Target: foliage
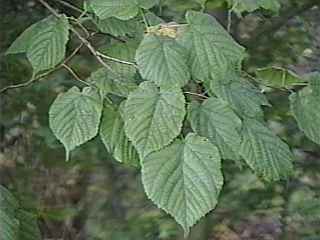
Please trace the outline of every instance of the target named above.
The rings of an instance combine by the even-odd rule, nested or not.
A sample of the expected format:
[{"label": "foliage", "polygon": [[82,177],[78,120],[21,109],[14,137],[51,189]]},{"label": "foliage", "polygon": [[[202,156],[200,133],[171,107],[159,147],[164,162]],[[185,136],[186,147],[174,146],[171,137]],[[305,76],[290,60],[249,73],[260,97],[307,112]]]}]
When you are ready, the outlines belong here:
[{"label": "foliage", "polygon": [[[206,13],[189,9],[180,23],[165,21],[150,11],[160,3],[154,0],[93,0],[85,3],[86,12],[78,19],[57,12],[45,3],[52,15],[34,24],[22,33],[10,47],[6,54],[25,53],[34,70],[32,80],[40,79],[57,68],[64,67],[85,87],[71,86],[69,90],[57,96],[49,109],[49,122],[52,132],[65,148],[67,161],[70,157],[70,152],[99,135],[107,151],[119,162],[141,168],[143,186],[148,197],[159,207],[174,217],[188,236],[191,227],[217,205],[224,182],[222,161],[230,159],[238,166],[246,164],[258,177],[267,182],[286,180],[292,175],[294,157],[287,143],[274,133],[265,122],[263,105],[272,107],[258,86],[287,89],[309,84],[290,96],[291,111],[301,130],[314,142],[320,144],[320,133],[317,127],[319,115],[317,104],[319,99],[318,78],[305,79],[284,68],[266,67],[257,69],[255,83],[242,66],[246,56],[246,48],[236,41],[214,16]],[[66,49],[71,34],[75,35],[89,50],[102,66],[83,81],[67,66]],[[239,1],[227,0],[230,9],[239,15],[246,12],[252,12],[261,8],[275,13],[279,12],[280,4],[277,0]],[[9,237],[16,240],[14,226],[26,227],[23,220],[33,218],[26,210],[10,215],[7,211],[0,212],[0,217]],[[96,50],[89,40],[91,36],[88,28],[93,26],[102,32],[112,36],[111,43]],[[207,1],[197,1],[204,10]],[[33,228],[38,229],[33,222]]]}]

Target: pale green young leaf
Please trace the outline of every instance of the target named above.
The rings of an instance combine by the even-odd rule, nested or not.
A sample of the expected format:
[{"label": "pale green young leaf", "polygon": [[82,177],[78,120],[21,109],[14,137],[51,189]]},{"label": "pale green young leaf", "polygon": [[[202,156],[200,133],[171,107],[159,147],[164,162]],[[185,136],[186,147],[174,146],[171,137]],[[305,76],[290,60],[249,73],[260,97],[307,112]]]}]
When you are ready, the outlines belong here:
[{"label": "pale green young leaf", "polygon": [[291,94],[290,99],[290,103],[291,111],[298,124],[299,128],[303,131],[306,136],[313,141],[318,144],[320,144],[320,130],[319,126],[320,118],[320,104],[319,83],[319,79],[315,79],[310,82],[309,86],[304,88],[297,93]]},{"label": "pale green young leaf", "polygon": [[115,17],[122,20],[128,20],[138,15],[139,11],[140,8],[144,8],[146,9],[150,8],[156,4],[158,0],[91,0],[90,5],[93,10],[97,16],[101,19],[105,19],[111,17]]},{"label": "pale green young leaf", "polygon": [[167,90],[160,90],[156,85],[151,82],[144,82],[140,84],[139,88],[131,93],[128,98],[124,110],[125,130],[127,135],[137,149],[140,156],[142,158],[154,151],[158,150],[171,143],[180,133],[186,112],[185,109],[185,98],[181,91],[177,89]]},{"label": "pale green young leaf", "polygon": [[189,108],[190,112],[189,117],[192,129],[196,132],[201,136],[208,138],[213,144],[217,146],[220,151],[222,158],[227,159],[239,159],[239,152],[241,141],[240,131],[241,129],[241,121],[237,115],[233,111],[228,104],[224,101],[214,97],[211,97],[205,101],[201,104],[197,102],[193,102]]},{"label": "pale green young leaf", "polygon": [[128,96],[130,92],[134,91],[138,86],[135,79],[133,77],[127,76],[122,76],[116,72],[114,73],[109,70],[110,69],[103,68],[101,68],[91,74],[91,76],[86,80],[89,82],[95,85],[99,90],[101,96],[105,96],[108,94],[113,94],[122,97],[126,97]]},{"label": "pale green young leaf", "polygon": [[258,120],[246,118],[243,122],[243,128],[242,135],[243,137],[241,145],[240,153],[250,167],[257,175],[261,177],[267,181],[276,181],[282,179],[286,179],[292,174],[293,168],[293,155],[289,148],[287,144],[274,134],[274,133]]},{"label": "pale green young leaf", "polygon": [[266,68],[261,68],[256,70],[257,79],[261,84],[269,87],[280,88],[289,88],[293,86],[301,84],[304,80],[292,71],[278,67],[268,67]]},{"label": "pale green young leaf", "polygon": [[41,21],[36,23],[26,30],[11,46],[6,53],[8,54],[25,52],[34,70],[34,74],[46,70],[53,68],[63,60],[65,56],[66,49],[66,45],[68,41],[69,37],[69,24],[67,19],[65,15],[60,15],[60,17],[51,16],[46,18]]},{"label": "pale green young leaf", "polygon": [[139,158],[138,154],[136,150],[130,141],[125,134],[124,127],[124,122],[120,113],[120,110],[114,108],[108,105],[104,106],[102,121],[100,128],[100,137],[105,146],[110,154],[112,154],[115,159],[120,162],[131,165],[138,166],[139,164]]},{"label": "pale green young leaf", "polygon": [[183,29],[178,41],[182,45],[189,50],[189,63],[193,78],[199,80],[206,81],[204,80],[219,79],[224,78],[228,71],[235,66],[239,66],[244,56],[244,48],[234,41],[230,35],[218,22],[215,18],[207,14],[193,11],[189,11],[186,15],[186,18],[188,25]]},{"label": "pale green young leaf", "polygon": [[263,111],[261,106],[270,106],[264,94],[261,93],[261,91],[248,81],[240,77],[239,75],[232,72],[229,72],[227,76],[229,78],[228,80],[216,81],[211,82],[211,88],[212,92],[220,98],[228,102],[233,109],[241,116],[246,117],[244,116],[258,118],[262,119],[263,115]]},{"label": "pale green young leaf", "polygon": [[216,207],[220,191],[223,185],[223,176],[221,170],[221,161],[218,149],[206,139],[190,132],[184,141],[176,140],[175,142],[159,151],[152,153],[142,160],[142,179],[144,187],[148,197],[158,206],[174,217],[177,222],[182,226],[187,236],[190,228],[202,217]]},{"label": "pale green young leaf", "polygon": [[168,88],[173,87],[181,87],[185,85],[190,79],[190,75],[186,59],[186,50],[182,47],[172,38],[157,35],[153,34],[146,34],[136,53],[136,60],[141,74],[144,79],[150,80],[154,82],[159,86]]},{"label": "pale green young leaf", "polygon": [[49,113],[49,123],[51,129],[57,138],[64,146],[66,150],[66,158],[68,161],[70,151],[74,149],[78,146],[90,140],[96,136],[98,132],[102,110],[102,102],[98,93],[97,93],[92,89],[88,87],[84,88],[82,92],[76,87],[73,87],[65,93],[60,94],[51,105]]}]

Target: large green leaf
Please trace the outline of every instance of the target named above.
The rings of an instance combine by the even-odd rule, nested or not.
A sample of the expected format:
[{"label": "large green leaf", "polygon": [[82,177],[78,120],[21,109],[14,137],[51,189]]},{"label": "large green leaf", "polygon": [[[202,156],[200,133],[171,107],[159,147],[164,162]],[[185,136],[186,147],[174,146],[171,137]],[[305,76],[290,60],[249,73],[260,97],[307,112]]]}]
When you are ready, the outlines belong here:
[{"label": "large green leaf", "polygon": [[167,90],[160,90],[156,85],[151,82],[144,82],[140,84],[139,88],[130,94],[126,102],[124,111],[125,129],[127,135],[138,151],[141,158],[152,152],[160,149],[172,142],[180,133],[185,115],[185,98],[181,91],[177,89]]},{"label": "large green leaf", "polygon": [[263,68],[257,69],[256,73],[257,75],[258,81],[262,84],[266,86],[277,88],[288,88],[297,85],[301,85],[301,83],[305,81],[300,77],[291,71],[289,70],[278,67],[266,67],[268,68]]},{"label": "large green leaf", "polygon": [[40,231],[37,222],[37,217],[29,212],[23,209],[23,205],[21,207],[17,200],[7,189],[0,185],[0,240],[40,240],[41,238]]},{"label": "large green leaf", "polygon": [[183,30],[181,35],[178,41],[189,50],[189,64],[191,68],[193,78],[204,81],[208,81],[212,79],[218,79],[223,78],[230,69],[236,66],[238,68],[244,56],[244,48],[234,41],[227,31],[219,24],[215,18],[207,14],[193,11],[189,11],[186,15],[186,19],[188,24]]},{"label": "large green leaf", "polygon": [[197,102],[193,102],[190,108],[190,114],[189,118],[191,123],[192,129],[202,136],[208,138],[211,142],[217,146],[220,151],[222,158],[227,159],[238,159],[239,157],[238,153],[240,148],[241,140],[240,132],[241,128],[241,121],[237,115],[233,111],[228,104],[224,101],[214,97],[210,97],[209,99],[200,104]]},{"label": "large green leaf", "polygon": [[65,147],[66,151],[66,159],[69,160],[69,152],[78,146],[92,139],[97,135],[102,111],[102,102],[99,95],[95,91],[88,87],[84,88],[82,92],[76,87],[74,87],[65,93],[58,95],[51,107],[49,113],[49,119],[50,127],[55,135]]},{"label": "large green leaf", "polygon": [[177,44],[176,40],[168,37],[160,36],[153,34],[147,34],[144,38],[137,51],[136,56],[136,60],[138,64],[140,73],[144,79],[150,80],[156,83],[157,85],[170,88],[176,86],[180,87],[185,85],[190,79],[190,75],[187,64],[186,59],[185,49]]},{"label": "large green leaf", "polygon": [[113,94],[122,97],[127,97],[129,93],[136,89],[138,86],[134,78],[130,77],[120,76],[122,75],[117,74],[117,72],[113,73],[109,69],[103,68],[101,68],[96,71],[91,74],[91,75],[87,80],[87,81],[92,83],[93,84],[99,89],[101,96],[105,96],[107,94]]},{"label": "large green leaf", "polygon": [[136,150],[125,134],[124,127],[124,122],[120,113],[120,110],[114,108],[108,105],[104,107],[102,122],[100,128],[100,136],[103,142],[109,153],[113,155],[113,156],[117,161],[136,166],[140,165],[139,164],[139,158],[138,154]]},{"label": "large green leaf", "polygon": [[211,87],[212,92],[220,98],[228,102],[233,109],[241,116],[246,117],[244,116],[250,117],[261,118],[263,117],[263,113],[261,105],[270,106],[265,96],[252,84],[248,81],[242,78],[235,73],[229,72],[228,76],[229,78],[228,83],[224,83],[224,81],[215,81],[211,83]]},{"label": "large green leaf", "polygon": [[319,83],[319,79],[315,79],[315,82],[312,81],[309,86],[304,88],[297,93],[293,93],[290,97],[291,111],[297,122],[300,129],[304,132],[307,137],[316,143],[320,144],[320,130],[319,126],[320,118],[320,104]]},{"label": "large green leaf", "polygon": [[36,23],[30,27],[16,39],[16,40],[7,51],[7,54],[10,54],[26,52],[27,57],[31,64],[33,68],[35,73],[50,69],[54,67],[58,64],[64,59],[66,50],[66,44],[69,38],[69,24],[67,19],[65,15],[60,15],[59,19],[58,17],[51,16],[41,21]]},{"label": "large green leaf", "polygon": [[244,119],[243,126],[243,130],[242,132],[243,138],[240,151],[241,155],[256,174],[268,181],[274,181],[282,179],[285,179],[292,174],[293,166],[292,164],[293,156],[287,144],[285,143],[278,137],[269,129],[259,121],[252,119]]},{"label": "large green leaf", "polygon": [[105,19],[109,17],[115,17],[122,20],[127,20],[132,18],[136,16],[139,12],[139,8],[143,8],[147,9],[152,7],[153,6],[157,3],[157,0],[91,0],[90,5],[93,10],[98,17],[102,19]]},{"label": "large green leaf", "polygon": [[229,4],[232,5],[232,10],[241,17],[241,13],[246,12],[252,12],[261,8],[266,9],[264,10],[269,10],[277,14],[281,6],[278,0],[228,0]]},{"label": "large green leaf", "polygon": [[221,161],[218,149],[205,138],[195,135],[197,134],[189,133],[184,141],[176,140],[174,143],[159,151],[152,153],[142,160],[142,178],[145,190],[149,198],[168,213],[173,216],[178,223],[182,226],[187,236],[190,227],[194,225],[199,219],[214,208],[217,203],[219,194],[223,184],[223,176],[221,170]]}]

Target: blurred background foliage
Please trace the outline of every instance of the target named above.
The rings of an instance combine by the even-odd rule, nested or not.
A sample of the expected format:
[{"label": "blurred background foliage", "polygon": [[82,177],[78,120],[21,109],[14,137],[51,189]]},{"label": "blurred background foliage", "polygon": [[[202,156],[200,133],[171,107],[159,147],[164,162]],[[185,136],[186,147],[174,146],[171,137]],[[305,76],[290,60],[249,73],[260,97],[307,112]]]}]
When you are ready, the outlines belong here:
[{"label": "blurred background foliage", "polygon": [[[141,240],[176,240],[183,239],[182,231],[172,219],[162,211],[156,208],[145,196],[140,179],[139,169],[122,165],[114,160],[106,151],[99,139],[95,139],[73,152],[71,161],[65,163],[64,150],[48,128],[48,109],[56,95],[75,84],[79,84],[67,71],[59,70],[39,82],[27,87],[11,90],[0,96],[0,184],[8,187],[28,208],[38,211],[40,229],[44,239]],[[290,144],[295,154],[295,174],[289,181],[269,184],[257,179],[249,169],[233,165],[228,161],[224,162],[224,174],[226,178],[226,185],[222,193],[217,209],[200,221],[191,233],[190,240],[290,240],[320,240],[320,149],[303,135],[298,129],[289,111],[288,100],[289,91],[266,89],[266,94],[273,107],[265,109],[268,122],[271,128]],[[205,11],[217,17],[222,24],[227,25],[229,16],[232,20],[231,31],[235,39],[246,46],[248,54],[245,64],[246,70],[252,74],[259,67],[275,66],[287,68],[302,76],[320,70],[320,10],[315,1],[297,0],[281,0],[281,9],[279,15],[267,10],[258,10],[251,13],[244,12],[241,16],[234,14],[228,16],[228,0],[208,0]],[[34,22],[45,17],[49,13],[35,0],[0,0],[0,88],[10,85],[25,82],[31,77],[31,68],[24,56],[4,56],[4,52],[18,35]],[[155,7],[152,11],[167,21],[181,22],[187,9],[201,10],[204,0],[159,0],[162,7]],[[86,49],[82,48],[77,56],[69,63],[77,73],[84,78],[99,66]],[[107,48],[111,41],[110,37],[97,35],[92,40],[96,47]],[[77,17],[78,13],[56,0],[50,0],[50,4],[61,11]],[[68,46],[70,52],[80,43],[74,38]],[[82,8],[82,0],[74,0],[69,2]]]}]

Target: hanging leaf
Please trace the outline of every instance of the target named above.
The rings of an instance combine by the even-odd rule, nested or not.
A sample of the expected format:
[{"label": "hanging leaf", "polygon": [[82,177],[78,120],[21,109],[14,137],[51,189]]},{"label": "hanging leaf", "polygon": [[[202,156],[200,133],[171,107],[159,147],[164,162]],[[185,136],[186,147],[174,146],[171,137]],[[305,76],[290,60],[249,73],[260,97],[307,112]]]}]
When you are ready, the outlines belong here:
[{"label": "hanging leaf", "polygon": [[100,129],[100,136],[103,142],[109,153],[113,155],[116,160],[123,163],[135,166],[139,166],[139,157],[137,152],[125,134],[124,127],[124,122],[120,113],[120,110],[116,110],[112,107],[108,105],[104,106],[102,122]]},{"label": "hanging leaf", "polygon": [[66,49],[66,45],[68,41],[69,37],[69,24],[66,15],[60,15],[60,17],[51,16],[46,18],[41,21],[36,23],[30,27],[23,33],[18,37],[8,50],[7,54],[21,53],[25,52],[34,70],[34,74],[46,70],[53,68],[61,62],[62,62],[65,56]]},{"label": "hanging leaf", "polygon": [[148,9],[154,6],[157,2],[157,0],[91,0],[90,5],[93,10],[98,17],[102,19],[105,19],[109,17],[115,17],[122,20],[128,20],[138,15],[140,7],[141,8]]},{"label": "hanging leaf", "polygon": [[219,24],[215,18],[207,14],[193,11],[187,11],[186,18],[188,24],[182,31],[182,33],[178,40],[185,48],[189,50],[189,64],[192,73],[192,77],[197,80],[208,81],[212,79],[219,79],[224,78],[228,71],[235,66],[239,66],[244,56],[244,48],[234,41],[228,32]]},{"label": "hanging leaf", "polygon": [[113,94],[122,97],[126,97],[128,96],[130,92],[134,91],[138,86],[135,79],[129,77],[122,76],[116,73],[111,72],[109,69],[103,68],[101,68],[91,74],[91,76],[86,81],[90,82],[96,86],[99,90],[101,96],[105,96],[108,94]]},{"label": "hanging leaf", "polygon": [[270,106],[265,96],[252,84],[239,76],[235,73],[229,72],[228,76],[229,78],[226,85],[224,79],[222,82],[218,81],[212,82],[211,87],[212,92],[220,98],[228,102],[233,109],[235,111],[241,116],[253,117],[254,118],[262,119],[263,113],[261,106]]},{"label": "hanging leaf", "polygon": [[292,71],[285,69],[277,67],[266,67],[268,68],[263,68],[257,69],[256,74],[258,79],[261,83],[261,84],[269,87],[280,88],[289,88],[296,85],[300,85],[304,80],[294,73]]},{"label": "hanging leaf", "polygon": [[238,153],[240,148],[241,140],[240,132],[241,126],[241,121],[237,115],[233,111],[226,102],[214,97],[210,97],[209,99],[200,104],[197,102],[193,102],[190,108],[190,120],[192,129],[196,132],[201,136],[208,138],[213,144],[217,146],[220,151],[222,158],[227,159],[239,159]]},{"label": "hanging leaf", "polygon": [[316,143],[320,144],[320,131],[319,127],[320,115],[320,104],[319,83],[319,79],[315,79],[310,82],[309,86],[304,88],[297,93],[293,93],[290,97],[291,112],[296,120],[300,129],[304,132],[307,137]]},{"label": "hanging leaf", "polygon": [[292,162],[293,160],[293,155],[290,150],[287,144],[285,143],[263,124],[257,120],[248,118],[244,120],[243,125],[243,130],[242,132],[243,138],[241,146],[240,153],[252,170],[258,175],[268,181],[275,181],[288,178],[292,174],[293,168]]},{"label": "hanging leaf", "polygon": [[172,144],[159,151],[152,153],[142,160],[142,179],[145,190],[149,198],[158,206],[174,217],[177,222],[183,227],[186,236],[189,232],[189,228],[195,224],[198,220],[210,211],[216,206],[219,194],[223,184],[223,176],[221,170],[221,162],[218,149],[205,138],[200,137],[195,134],[189,133],[184,141],[177,140]]},{"label": "hanging leaf", "polygon": [[82,92],[76,87],[74,87],[65,93],[58,95],[51,107],[49,113],[49,121],[50,127],[57,138],[64,146],[66,150],[66,159],[69,160],[69,152],[76,148],[78,146],[92,139],[97,135],[102,111],[102,102],[99,95],[95,91],[88,87],[84,88]]},{"label": "hanging leaf", "polygon": [[182,87],[189,81],[190,77],[188,67],[186,62],[186,58],[185,49],[177,44],[177,42],[173,39],[168,37],[158,36],[154,34],[147,34],[144,38],[137,51],[136,56],[136,60],[139,67],[139,70],[143,78],[150,80],[154,82],[159,86],[168,88],[173,87]]},{"label": "hanging leaf", "polygon": [[185,98],[181,91],[177,89],[167,90],[159,90],[159,88],[151,82],[144,82],[140,84],[139,88],[130,94],[126,102],[124,112],[125,128],[126,134],[133,143],[142,158],[154,151],[156,151],[171,143],[180,133],[185,115]]}]

